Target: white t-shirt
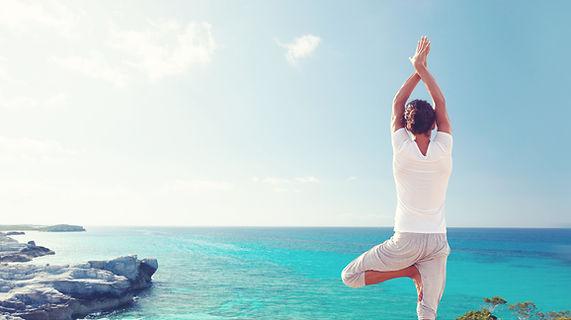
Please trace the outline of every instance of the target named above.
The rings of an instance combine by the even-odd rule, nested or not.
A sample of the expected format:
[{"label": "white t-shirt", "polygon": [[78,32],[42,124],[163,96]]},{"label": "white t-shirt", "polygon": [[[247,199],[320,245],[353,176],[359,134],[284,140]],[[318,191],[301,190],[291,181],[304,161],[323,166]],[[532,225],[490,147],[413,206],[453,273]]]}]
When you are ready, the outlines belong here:
[{"label": "white t-shirt", "polygon": [[446,233],[446,224],[444,212],[447,186],[452,169],[452,136],[446,132],[438,131],[430,142],[428,147],[426,157],[422,154],[415,141],[410,137],[405,128],[401,128],[392,133],[391,137],[393,149],[393,170],[397,194],[397,205],[395,219],[394,231],[424,233]]}]

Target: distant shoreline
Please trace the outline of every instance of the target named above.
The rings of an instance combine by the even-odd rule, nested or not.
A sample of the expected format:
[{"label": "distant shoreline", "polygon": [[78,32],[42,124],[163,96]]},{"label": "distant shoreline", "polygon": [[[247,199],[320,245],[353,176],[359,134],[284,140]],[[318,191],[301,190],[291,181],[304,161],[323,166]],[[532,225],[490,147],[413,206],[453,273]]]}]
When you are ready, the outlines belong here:
[{"label": "distant shoreline", "polygon": [[52,225],[45,225],[23,224],[17,224],[15,225],[0,225],[0,231],[31,231],[54,232],[81,232],[86,231],[84,227],[77,225],[62,224]]}]

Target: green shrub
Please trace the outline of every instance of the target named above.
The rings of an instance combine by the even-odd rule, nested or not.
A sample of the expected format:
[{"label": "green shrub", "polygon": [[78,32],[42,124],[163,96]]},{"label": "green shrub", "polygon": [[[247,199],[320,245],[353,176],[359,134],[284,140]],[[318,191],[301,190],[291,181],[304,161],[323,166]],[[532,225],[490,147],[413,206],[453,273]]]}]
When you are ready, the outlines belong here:
[{"label": "green shrub", "polygon": [[486,309],[481,309],[483,310],[474,311],[470,311],[463,315],[455,319],[458,320],[497,320],[496,316],[492,315],[490,311]]},{"label": "green shrub", "polygon": [[[508,307],[516,316],[512,319],[525,320],[571,320],[571,314],[569,310],[557,312],[553,311],[548,312],[545,314],[541,312],[537,312],[537,308],[535,304],[527,300],[526,302],[513,304]],[[463,315],[456,318],[456,320],[498,320],[497,316],[493,315],[494,310],[499,306],[507,303],[508,302],[499,296],[495,296],[490,299],[486,297],[484,301],[487,305],[480,310],[468,311]]]}]

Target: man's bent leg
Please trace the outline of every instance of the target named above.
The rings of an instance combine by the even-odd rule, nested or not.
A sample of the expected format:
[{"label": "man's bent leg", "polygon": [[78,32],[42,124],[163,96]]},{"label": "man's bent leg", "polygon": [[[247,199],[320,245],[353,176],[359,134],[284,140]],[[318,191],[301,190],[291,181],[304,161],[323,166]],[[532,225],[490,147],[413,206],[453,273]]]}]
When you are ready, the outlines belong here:
[{"label": "man's bent leg", "polygon": [[409,277],[411,269],[403,270],[413,265],[418,258],[417,249],[413,247],[405,248],[393,239],[389,239],[365,252],[346,266],[341,273],[341,277],[345,285],[354,288],[358,288],[367,285],[381,282],[398,277]]},{"label": "man's bent leg", "polygon": [[392,279],[402,277],[407,277],[412,278],[416,270],[416,266],[410,266],[403,269],[398,270],[394,271],[379,271],[369,270],[365,272],[365,285],[370,285],[380,283]]}]

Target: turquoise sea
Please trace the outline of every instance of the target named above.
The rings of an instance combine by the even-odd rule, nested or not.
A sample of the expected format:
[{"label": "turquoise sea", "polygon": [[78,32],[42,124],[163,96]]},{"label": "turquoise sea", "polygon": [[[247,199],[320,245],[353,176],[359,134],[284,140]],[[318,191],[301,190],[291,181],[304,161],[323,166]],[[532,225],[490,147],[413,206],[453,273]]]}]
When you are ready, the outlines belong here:
[{"label": "turquoise sea", "polygon": [[[402,278],[358,289],[346,287],[340,279],[341,270],[362,252],[390,238],[393,228],[314,227],[87,227],[87,233],[52,233],[32,232],[14,237],[21,241],[32,240],[55,251],[56,255],[37,258],[32,263],[62,264],[134,254],[144,257],[157,257],[159,264],[152,288],[142,293],[133,305],[114,312],[91,315],[90,319],[336,319],[416,319],[416,291],[412,280]],[[480,308],[484,297],[501,296],[510,303],[532,301],[538,306],[538,311],[563,310],[571,309],[571,229],[448,228],[448,240],[452,250],[448,260],[446,288],[438,311],[438,319],[454,319],[467,311]],[[502,319],[515,319],[504,307]]]}]

